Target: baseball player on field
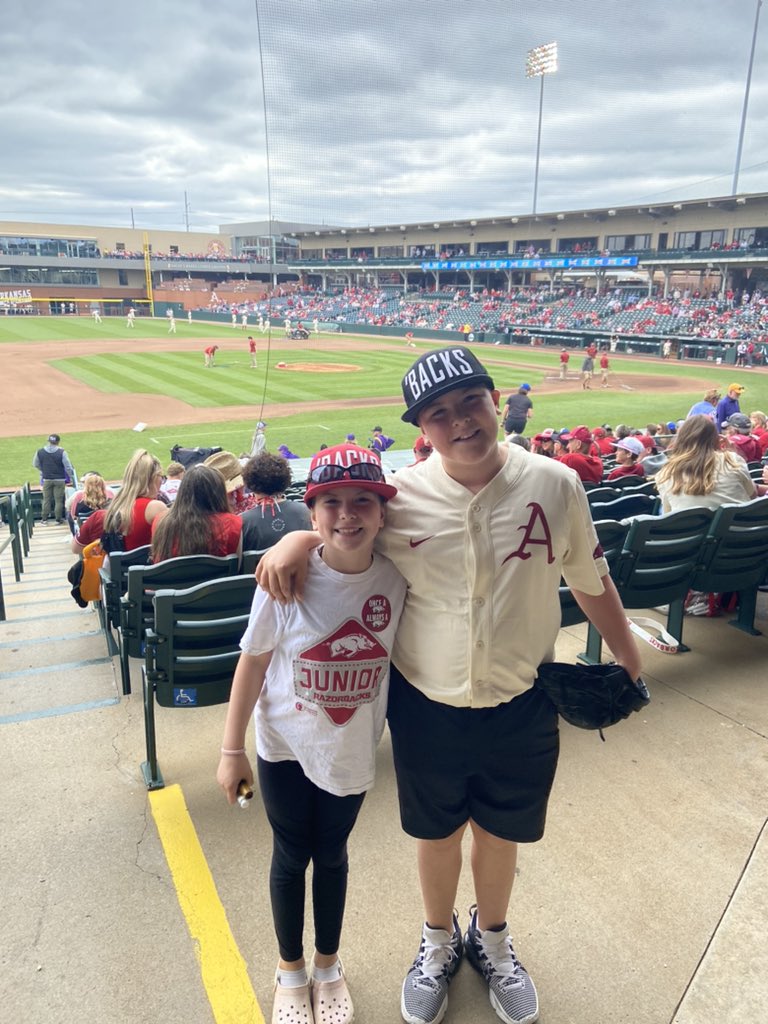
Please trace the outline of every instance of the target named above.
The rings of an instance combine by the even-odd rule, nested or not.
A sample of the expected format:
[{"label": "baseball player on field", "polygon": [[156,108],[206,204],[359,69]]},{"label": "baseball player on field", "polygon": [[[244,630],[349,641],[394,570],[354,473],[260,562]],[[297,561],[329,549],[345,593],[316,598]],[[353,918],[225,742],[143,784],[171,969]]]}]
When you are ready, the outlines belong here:
[{"label": "baseball player on field", "polygon": [[[552,660],[560,622],[558,592],[561,576],[632,680],[640,676],[640,658],[594,531],[582,484],[567,467],[497,440],[499,395],[490,376],[469,348],[459,345],[422,354],[403,377],[404,421],[416,425],[435,450],[428,460],[397,471],[397,488],[376,546],[399,568],[410,584],[393,651],[388,711],[403,829],[417,840],[417,862],[425,913],[419,950],[404,980],[400,1013],[408,1024],[431,1024],[444,1018],[449,984],[464,957],[485,977],[493,1010],[506,1024],[530,1024],[538,1018],[539,1004],[534,982],[516,955],[507,921],[519,842],[536,842],[543,834],[548,799],[558,760],[558,717],[554,706],[534,683],[539,665]],[[257,573],[261,587],[283,602],[302,589],[302,568],[308,547],[317,543],[304,533],[293,533],[263,558]],[[462,863],[461,842],[468,827],[472,837],[471,865],[476,899],[463,930],[454,910]]]}]

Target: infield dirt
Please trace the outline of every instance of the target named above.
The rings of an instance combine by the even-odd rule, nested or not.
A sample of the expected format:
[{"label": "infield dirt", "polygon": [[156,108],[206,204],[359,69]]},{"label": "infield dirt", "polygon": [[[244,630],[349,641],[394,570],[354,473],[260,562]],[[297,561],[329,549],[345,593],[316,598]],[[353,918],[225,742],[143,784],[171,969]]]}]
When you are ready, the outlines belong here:
[{"label": "infield dirt", "polygon": [[[0,437],[13,437],[44,433],[54,428],[61,433],[115,429],[130,429],[137,421],[162,426],[186,425],[196,421],[217,422],[287,415],[297,410],[296,403],[207,407],[203,409],[173,398],[143,393],[103,393],[67,375],[52,365],[53,360],[106,353],[149,353],[159,351],[190,351],[189,340],[132,338],[104,341],[103,345],[92,340],[27,344],[6,344],[0,350],[4,362],[3,399],[0,405]],[[612,357],[613,376],[612,391],[628,385],[634,393],[663,392],[667,394],[703,391],[712,384],[705,379],[634,373],[624,379],[620,374],[621,357]],[[402,395],[395,394],[388,397],[337,399],[300,403],[303,412],[402,404]],[[370,350],[370,343],[353,339],[323,337],[322,350],[348,355]],[[565,385],[552,377],[535,386],[537,394],[552,394],[580,388],[577,376],[573,375]],[[517,367],[528,372],[537,368],[530,363],[498,359],[491,352],[483,353],[484,364],[508,370]],[[328,366],[321,364],[290,364],[288,369],[298,372],[328,372]],[[381,341],[380,349],[403,352],[403,343]],[[194,345],[201,350],[208,342],[221,339],[195,338]],[[551,363],[540,367],[544,373],[552,373]],[[346,372],[354,372],[358,368],[343,364]],[[416,358],[419,349],[408,351]],[[262,347],[258,358],[266,358]]]}]

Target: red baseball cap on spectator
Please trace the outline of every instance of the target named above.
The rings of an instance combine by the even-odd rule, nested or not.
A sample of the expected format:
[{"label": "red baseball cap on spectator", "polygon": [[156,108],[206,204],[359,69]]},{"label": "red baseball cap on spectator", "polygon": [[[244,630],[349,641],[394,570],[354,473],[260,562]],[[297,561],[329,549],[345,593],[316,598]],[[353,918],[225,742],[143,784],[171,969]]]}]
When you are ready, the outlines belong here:
[{"label": "red baseball cap on spectator", "polygon": [[599,426],[592,429],[592,436],[597,439],[598,438],[604,438],[607,436],[606,432],[604,428]]},{"label": "red baseball cap on spectator", "polygon": [[560,440],[566,442],[566,443],[571,440],[575,440],[587,443],[592,442],[592,434],[588,427],[584,425],[580,425],[561,435]]},{"label": "red baseball cap on spectator", "polygon": [[340,487],[353,487],[365,490],[370,490],[386,500],[393,498],[397,493],[397,489],[386,482],[378,453],[353,444],[344,443],[320,451],[313,456],[307,479],[307,488],[303,500],[308,504],[321,493]]},{"label": "red baseball cap on spectator", "polygon": [[649,435],[645,434],[636,435],[637,438],[643,446],[645,448],[649,450],[656,450],[656,444],[654,438]]},{"label": "red baseball cap on spectator", "polygon": [[555,440],[554,436],[554,430],[548,429],[540,433],[535,435],[534,440],[537,442],[544,442],[548,441],[552,442]]},{"label": "red baseball cap on spectator", "polygon": [[416,441],[413,446],[413,450],[415,454],[430,455],[433,451],[433,447],[430,441],[422,435]]}]

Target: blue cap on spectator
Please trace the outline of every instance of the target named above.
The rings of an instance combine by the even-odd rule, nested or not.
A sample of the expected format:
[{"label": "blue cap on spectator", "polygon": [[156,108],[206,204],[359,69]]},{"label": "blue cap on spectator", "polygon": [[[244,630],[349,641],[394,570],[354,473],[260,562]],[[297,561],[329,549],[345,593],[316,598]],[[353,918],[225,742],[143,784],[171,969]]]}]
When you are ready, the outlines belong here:
[{"label": "blue cap on spectator", "polygon": [[532,389],[531,388],[530,384],[526,383],[522,383],[519,390],[529,391]]}]

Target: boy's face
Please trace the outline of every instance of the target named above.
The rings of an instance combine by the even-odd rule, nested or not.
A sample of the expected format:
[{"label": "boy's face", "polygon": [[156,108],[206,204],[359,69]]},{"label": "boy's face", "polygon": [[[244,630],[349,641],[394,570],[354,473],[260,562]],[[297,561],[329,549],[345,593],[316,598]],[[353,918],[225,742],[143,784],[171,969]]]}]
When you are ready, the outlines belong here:
[{"label": "boy's face", "polygon": [[349,554],[367,550],[371,551],[376,536],[384,524],[384,504],[376,493],[363,488],[343,486],[325,491],[317,496],[310,511],[313,529],[317,531],[326,547],[342,554]]},{"label": "boy's face", "polygon": [[497,409],[500,395],[497,390],[491,391],[483,385],[452,389],[423,408],[419,416],[418,424],[423,434],[443,457],[456,462],[476,462],[497,446],[498,430]]},{"label": "boy's face", "polygon": [[631,464],[633,460],[631,453],[625,449],[617,446],[615,453],[616,462],[620,465]]}]

